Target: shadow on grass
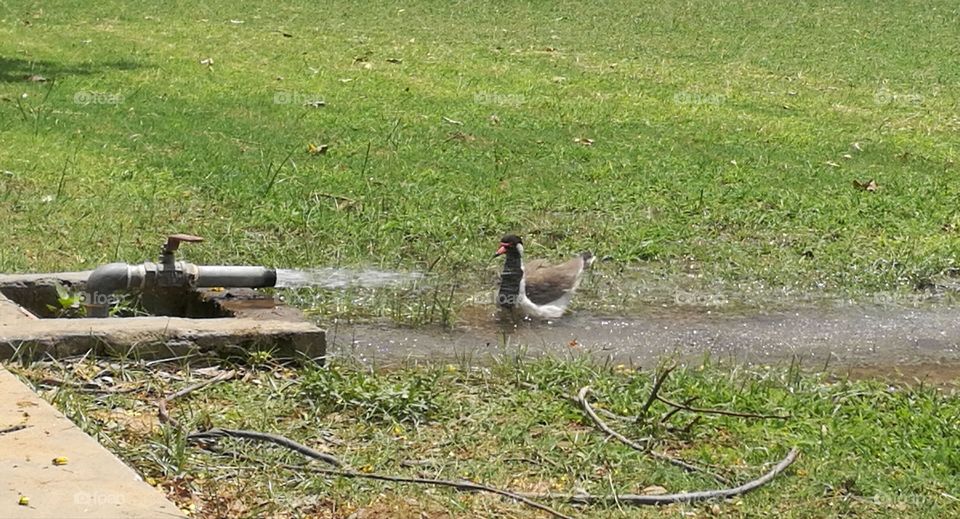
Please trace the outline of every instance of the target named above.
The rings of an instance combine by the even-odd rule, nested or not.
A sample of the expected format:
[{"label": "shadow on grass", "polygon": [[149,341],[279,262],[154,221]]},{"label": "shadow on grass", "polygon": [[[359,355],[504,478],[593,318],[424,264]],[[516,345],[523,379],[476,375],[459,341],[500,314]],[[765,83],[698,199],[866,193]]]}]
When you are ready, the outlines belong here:
[{"label": "shadow on grass", "polygon": [[118,60],[100,63],[69,64],[38,60],[30,60],[0,56],[0,83],[9,83],[27,81],[29,77],[34,75],[41,76],[49,80],[54,80],[73,75],[89,75],[98,73],[108,69],[125,70],[134,70],[142,66],[137,62],[125,60]]}]

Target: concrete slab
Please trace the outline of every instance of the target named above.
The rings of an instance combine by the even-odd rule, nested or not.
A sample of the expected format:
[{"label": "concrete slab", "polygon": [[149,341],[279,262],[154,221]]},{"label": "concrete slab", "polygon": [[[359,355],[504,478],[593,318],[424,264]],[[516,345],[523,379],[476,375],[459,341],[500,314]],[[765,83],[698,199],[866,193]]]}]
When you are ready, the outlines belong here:
[{"label": "concrete slab", "polygon": [[12,301],[7,298],[2,294],[0,294],[0,323],[24,323],[22,322],[37,320],[38,318]]},{"label": "concrete slab", "polygon": [[[0,365],[0,430],[23,424],[26,428],[0,434],[0,518],[59,519],[82,519],[185,518],[178,508],[158,491],[142,481],[138,474],[81,430],[62,414],[28,388]],[[66,457],[67,464],[58,466],[52,460]],[[19,504],[20,496],[29,497],[29,504],[25,506]]]},{"label": "concrete slab", "polygon": [[[277,302],[273,295],[249,289],[199,289],[172,296],[187,307],[184,313],[157,312],[157,316],[93,319],[42,318],[47,307],[56,304],[57,286],[63,285],[82,290],[91,271],[31,274],[0,274],[0,300],[0,359],[21,358],[66,357],[90,352],[100,355],[116,355],[147,359],[197,353],[244,357],[252,351],[270,351],[274,357],[293,358],[322,358],[326,352],[325,331],[307,320],[299,310]],[[187,317],[172,317],[168,315],[183,315]]]},{"label": "concrete slab", "polygon": [[325,332],[311,323],[285,320],[263,320],[240,318],[193,319],[172,317],[132,317],[113,319],[52,319],[0,321],[0,359],[17,357],[40,358],[49,355],[59,359],[92,351],[100,355],[126,355],[145,359],[199,353],[212,353],[225,356],[234,355],[246,355],[251,351],[271,351],[275,357],[301,358],[305,356],[315,358],[325,356]]}]

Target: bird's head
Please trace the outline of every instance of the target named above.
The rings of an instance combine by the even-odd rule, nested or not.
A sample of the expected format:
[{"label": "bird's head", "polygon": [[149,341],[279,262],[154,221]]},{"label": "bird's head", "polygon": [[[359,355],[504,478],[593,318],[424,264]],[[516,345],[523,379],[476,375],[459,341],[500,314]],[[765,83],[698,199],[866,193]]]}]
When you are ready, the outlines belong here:
[{"label": "bird's head", "polygon": [[523,243],[521,238],[513,234],[509,234],[502,237],[500,241],[498,250],[496,252],[494,257],[502,255],[514,250],[519,253],[522,253],[523,247]]}]

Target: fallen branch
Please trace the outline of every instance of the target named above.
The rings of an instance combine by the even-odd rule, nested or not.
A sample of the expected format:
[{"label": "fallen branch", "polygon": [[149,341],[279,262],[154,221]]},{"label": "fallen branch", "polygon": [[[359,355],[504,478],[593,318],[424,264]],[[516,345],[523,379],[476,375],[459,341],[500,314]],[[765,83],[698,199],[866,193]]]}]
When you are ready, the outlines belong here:
[{"label": "fallen branch", "polygon": [[579,391],[577,399],[586,413],[601,430],[628,446],[638,451],[647,453],[655,458],[663,460],[692,472],[696,472],[708,475],[722,483],[728,484],[729,480],[719,475],[702,468],[666,454],[648,449],[648,448],[633,441],[609,427],[596,413],[593,408],[588,402],[586,397],[590,390],[589,386],[585,386]]},{"label": "fallen branch", "polygon": [[750,413],[731,411],[716,409],[697,408],[681,403],[676,403],[656,394],[656,399],[664,403],[677,409],[685,410],[691,412],[705,414],[714,414],[738,417],[762,419],[778,419],[785,420],[791,417],[787,415],[769,415]]},{"label": "fallen branch", "polygon": [[321,461],[339,467],[343,465],[341,461],[334,456],[320,452],[281,435],[244,430],[216,428],[192,433],[187,436],[187,440],[211,439],[226,437],[233,437],[273,443],[287,448],[310,458]]},{"label": "fallen branch", "polygon": [[537,494],[527,493],[519,494],[525,497],[537,499],[545,499],[560,500],[576,504],[607,504],[617,502],[621,504],[636,505],[663,505],[677,503],[689,503],[713,499],[725,499],[747,493],[768,483],[793,463],[799,454],[798,448],[792,448],[783,460],[765,474],[758,478],[736,487],[716,490],[658,495],[619,494],[615,496],[611,495],[593,495],[585,493],[570,494],[558,493]]},{"label": "fallen branch", "polygon": [[537,496],[530,496],[464,480],[459,481],[425,478],[394,476],[372,473],[367,473],[350,470],[338,470],[315,467],[305,467],[290,465],[283,465],[283,467],[292,470],[305,471],[349,478],[361,478],[400,483],[407,483],[449,487],[463,491],[492,493],[515,500],[533,508],[540,510],[560,519],[572,519],[571,517],[561,513],[545,505],[533,501]]},{"label": "fallen branch", "polygon": [[67,387],[77,392],[92,393],[115,394],[122,394],[134,392],[143,388],[141,386],[124,388],[106,388],[90,382],[84,383],[80,383],[49,377],[47,377],[37,382],[37,385],[56,387]]},{"label": "fallen branch", "polygon": [[169,402],[193,392],[214,384],[234,378],[237,373],[233,370],[221,374],[211,379],[189,386],[171,394],[165,396],[158,401],[158,416],[161,422],[170,424],[178,428],[180,427],[179,422],[170,416],[166,407]]},{"label": "fallen branch", "polygon": [[[661,423],[667,423],[671,417],[681,410],[683,408],[675,407],[667,412],[661,419]],[[681,405],[688,406],[699,397],[694,396],[687,399]]]},{"label": "fallen branch", "polygon": [[653,402],[657,397],[659,390],[669,374],[676,368],[676,364],[662,369],[656,372],[652,389],[646,401],[638,414],[638,418],[644,418]]}]

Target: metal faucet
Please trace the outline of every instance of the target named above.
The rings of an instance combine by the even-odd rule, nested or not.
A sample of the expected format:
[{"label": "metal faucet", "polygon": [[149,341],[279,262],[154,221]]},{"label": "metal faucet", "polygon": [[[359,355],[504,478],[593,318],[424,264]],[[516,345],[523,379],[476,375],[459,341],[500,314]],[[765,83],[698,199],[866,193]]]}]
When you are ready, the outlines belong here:
[{"label": "metal faucet", "polygon": [[276,270],[258,266],[202,266],[184,261],[177,261],[175,255],[181,243],[191,243],[202,242],[203,238],[185,234],[169,235],[161,249],[158,263],[149,262],[133,265],[122,263],[111,263],[100,266],[92,272],[87,281],[85,306],[89,317],[106,317],[109,304],[115,292],[123,290],[152,290],[172,288],[221,287],[229,288],[234,287],[259,288],[276,286]]}]

